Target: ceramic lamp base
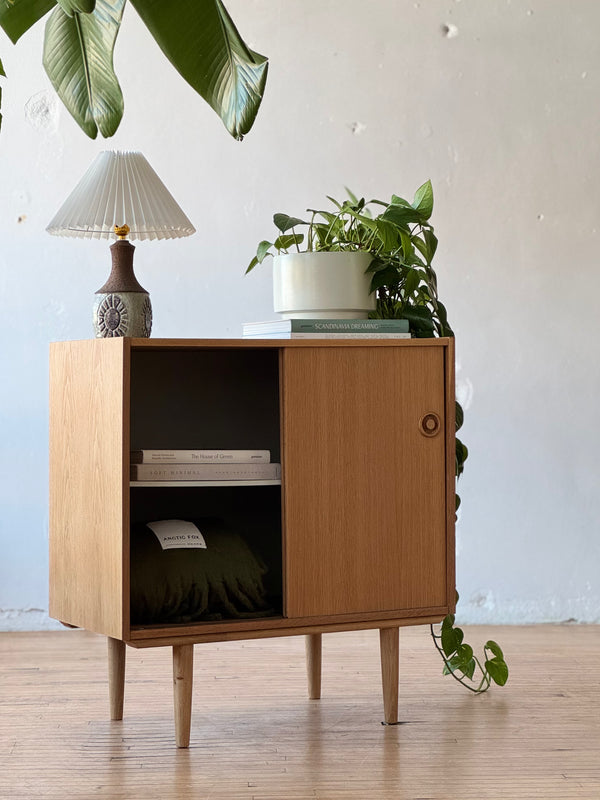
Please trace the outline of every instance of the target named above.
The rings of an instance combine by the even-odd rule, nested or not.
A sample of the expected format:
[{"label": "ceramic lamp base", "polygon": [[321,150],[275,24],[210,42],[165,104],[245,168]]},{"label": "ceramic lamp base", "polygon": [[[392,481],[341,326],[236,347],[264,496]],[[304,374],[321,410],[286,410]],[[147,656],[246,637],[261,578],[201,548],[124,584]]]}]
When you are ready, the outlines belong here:
[{"label": "ceramic lamp base", "polygon": [[133,271],[133,256],[135,248],[129,241],[120,239],[111,246],[112,269],[108,281],[95,293],[96,299],[93,310],[93,321],[96,338],[119,337],[128,337],[147,338],[151,336],[152,318],[152,309],[148,292],[138,283]]},{"label": "ceramic lamp base", "polygon": [[129,337],[146,338],[150,337],[152,324],[152,309],[148,292],[113,292],[109,293],[101,292],[96,293],[96,298],[93,309],[93,324],[96,338],[119,337],[125,336]]}]

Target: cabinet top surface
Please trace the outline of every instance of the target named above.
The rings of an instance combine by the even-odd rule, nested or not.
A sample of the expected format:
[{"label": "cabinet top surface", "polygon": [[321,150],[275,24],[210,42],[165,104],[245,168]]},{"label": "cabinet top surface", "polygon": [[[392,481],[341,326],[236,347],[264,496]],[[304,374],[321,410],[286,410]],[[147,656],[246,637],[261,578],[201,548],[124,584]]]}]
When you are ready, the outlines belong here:
[{"label": "cabinet top surface", "polygon": [[328,338],[318,339],[276,339],[210,338],[197,339],[185,338],[139,338],[121,337],[115,338],[78,340],[77,342],[65,341],[51,343],[51,347],[73,344],[95,346],[107,348],[145,350],[154,349],[221,348],[281,349],[283,348],[360,347],[419,347],[442,346],[447,347],[452,340],[448,338],[427,338],[397,339],[387,338],[383,339],[369,338],[335,339]]}]

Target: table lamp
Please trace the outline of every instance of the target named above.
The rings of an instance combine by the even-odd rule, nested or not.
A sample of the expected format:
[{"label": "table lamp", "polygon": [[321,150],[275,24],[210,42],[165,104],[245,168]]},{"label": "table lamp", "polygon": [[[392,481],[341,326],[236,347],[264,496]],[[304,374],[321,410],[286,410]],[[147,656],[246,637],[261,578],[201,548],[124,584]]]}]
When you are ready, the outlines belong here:
[{"label": "table lamp", "polygon": [[105,151],[99,154],[46,229],[50,234],[70,237],[118,239],[111,246],[112,270],[106,283],[97,291],[93,311],[96,338],[125,336],[150,337],[152,322],[152,310],[149,295],[138,282],[133,272],[133,255],[135,248],[128,240],[149,240],[184,237],[194,233],[195,229],[141,152]]}]

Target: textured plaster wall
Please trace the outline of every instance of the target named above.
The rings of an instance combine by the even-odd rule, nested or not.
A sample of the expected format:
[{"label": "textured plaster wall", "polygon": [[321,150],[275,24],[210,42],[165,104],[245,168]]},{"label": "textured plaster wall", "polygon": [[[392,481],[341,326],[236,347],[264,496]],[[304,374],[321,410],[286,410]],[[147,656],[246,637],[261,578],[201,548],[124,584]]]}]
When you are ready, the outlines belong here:
[{"label": "textured plaster wall", "polygon": [[250,45],[272,58],[267,94],[255,127],[242,144],[230,140],[219,120],[175,74],[129,6],[117,48],[116,65],[126,99],[126,118],[113,140],[88,141],[55,100],[41,66],[42,27],[29,32],[15,48],[2,35],[0,51],[9,78],[2,81],[4,124],[0,140],[0,479],[0,628],[48,628],[47,607],[47,359],[49,341],[91,337],[91,297],[109,273],[107,244],[48,237],[43,228],[99,150],[109,148],[141,149],[198,228],[195,237],[175,242],[138,244],[137,276],[153,297],[156,336],[237,336],[243,321],[272,318],[269,268],[242,277],[257,242],[269,234],[272,211],[299,213],[348,187],[365,196],[409,195],[429,176],[437,201],[433,219],[441,244],[436,258],[440,289],[457,336],[457,390],[467,412],[463,435],[471,454],[459,489],[463,499],[456,549],[462,622],[600,621],[600,477],[598,271],[600,54],[597,42],[600,8],[594,0],[461,0],[375,0],[230,0],[228,7]]}]

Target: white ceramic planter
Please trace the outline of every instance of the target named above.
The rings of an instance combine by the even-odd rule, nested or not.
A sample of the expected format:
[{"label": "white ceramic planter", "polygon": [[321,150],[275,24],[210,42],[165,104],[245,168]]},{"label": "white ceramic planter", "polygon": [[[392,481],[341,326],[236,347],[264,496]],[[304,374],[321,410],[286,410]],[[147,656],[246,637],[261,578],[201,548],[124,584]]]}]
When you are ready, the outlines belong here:
[{"label": "white ceramic planter", "polygon": [[376,299],[374,294],[368,294],[372,275],[364,273],[371,261],[371,255],[363,252],[310,252],[281,255],[274,257],[273,280],[274,310],[284,318],[367,318],[370,311],[375,309]]}]

